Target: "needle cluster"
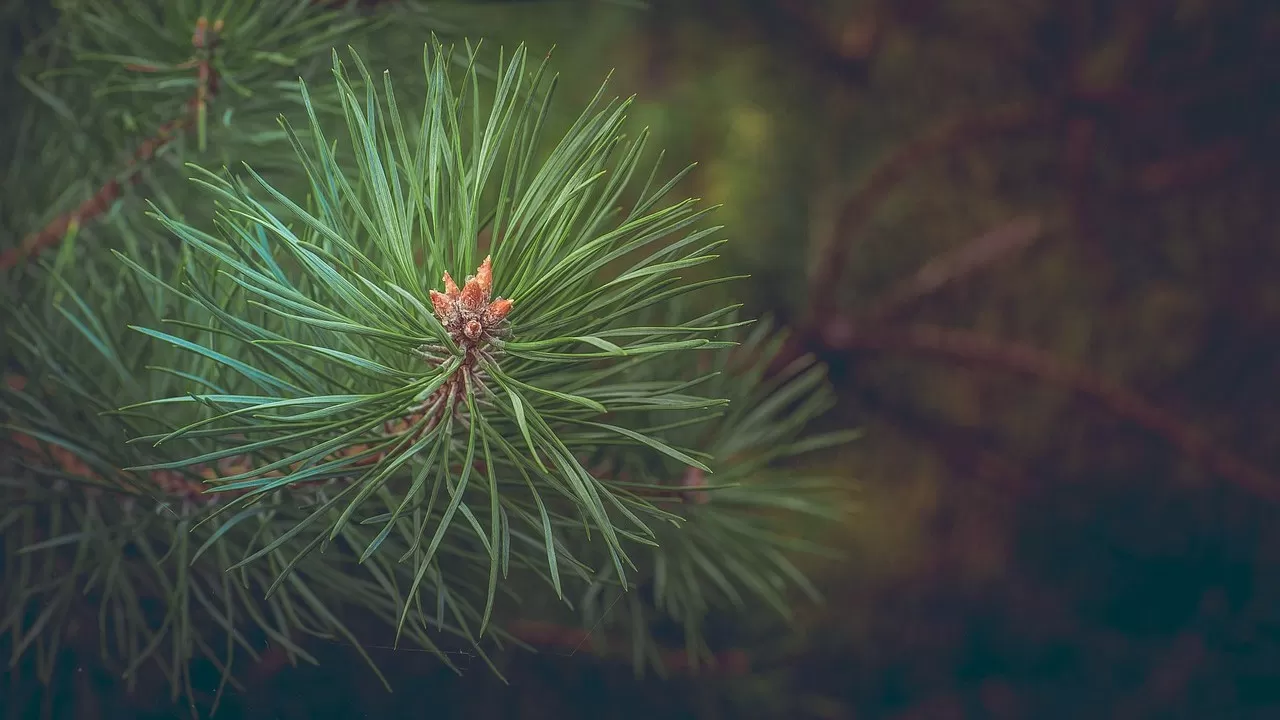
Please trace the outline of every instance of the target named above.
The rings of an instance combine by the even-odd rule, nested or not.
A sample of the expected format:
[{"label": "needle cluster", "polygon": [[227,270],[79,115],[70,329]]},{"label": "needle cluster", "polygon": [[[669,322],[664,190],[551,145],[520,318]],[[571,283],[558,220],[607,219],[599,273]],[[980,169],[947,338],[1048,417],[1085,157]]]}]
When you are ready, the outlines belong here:
[{"label": "needle cluster", "polygon": [[[143,174],[107,223],[78,214],[56,241],[21,246],[38,254],[11,272],[21,293],[3,298],[6,361],[20,379],[0,385],[0,417],[15,460],[0,469],[0,540],[7,555],[0,633],[44,657],[57,649],[60,621],[86,596],[101,607],[103,657],[126,676],[157,668],[178,695],[192,695],[190,664],[202,657],[222,670],[222,686],[235,686],[234,660],[269,642],[307,660],[297,636],[310,633],[362,643],[341,619],[353,608],[382,620],[398,639],[452,661],[444,646],[461,643],[484,657],[519,640],[506,629],[530,587],[549,592],[589,628],[614,596],[641,666],[658,657],[648,628],[668,618],[682,623],[691,654],[710,657],[700,635],[705,616],[756,600],[785,612],[787,587],[810,590],[771,525],[786,512],[833,518],[822,482],[786,482],[776,469],[786,458],[848,439],[803,434],[830,401],[820,367],[809,363],[767,379],[777,333],[744,319],[716,293],[734,277],[686,281],[685,271],[711,263],[724,241],[697,200],[670,199],[687,169],[665,181],[640,167],[648,135],[624,133],[629,100],[598,98],[554,132],[553,78],[521,48],[498,55],[489,80],[476,47],[461,56],[434,40],[423,49],[424,76],[371,74],[358,52],[329,56],[330,82],[273,76],[262,60],[290,49],[313,65],[316,43],[298,27],[350,32],[355,22],[300,3],[229,2],[225,18],[204,18],[186,0],[156,5],[130,0],[130,12],[88,2],[85,26],[121,25],[111,38],[157,35],[154,57],[101,51],[85,62],[115,64],[105,83],[141,83],[157,106],[198,115],[164,151],[187,160],[188,183],[174,182],[175,162]],[[74,202],[64,187],[6,189],[5,207]],[[22,127],[24,142],[61,142],[56,103]],[[53,74],[40,97],[74,97],[86,74]],[[34,173],[15,155],[9,172],[71,183],[68,173]],[[255,124],[266,107],[282,117],[276,131]]]}]

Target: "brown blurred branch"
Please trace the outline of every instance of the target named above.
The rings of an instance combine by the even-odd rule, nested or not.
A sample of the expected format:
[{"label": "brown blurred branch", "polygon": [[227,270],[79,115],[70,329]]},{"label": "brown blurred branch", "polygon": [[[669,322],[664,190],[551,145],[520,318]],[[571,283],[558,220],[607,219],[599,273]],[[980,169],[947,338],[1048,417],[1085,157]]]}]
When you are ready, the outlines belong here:
[{"label": "brown blurred branch", "polygon": [[1244,156],[1247,149],[1246,144],[1241,138],[1228,138],[1211,145],[1183,154],[1152,163],[1141,169],[1138,175],[1137,190],[1144,194],[1156,194],[1209,181],[1222,175]]},{"label": "brown blurred branch", "polygon": [[1097,403],[1114,414],[1163,437],[1191,461],[1254,495],[1273,501],[1280,501],[1280,483],[1265,472],[1217,445],[1197,429],[1126,389],[1086,370],[1072,366],[1043,351],[1024,345],[991,337],[975,331],[926,325],[914,325],[902,327],[864,326],[846,322],[832,324],[822,330],[830,348],[846,350],[875,350],[926,355],[987,370],[993,369],[1033,378],[1068,389]]},{"label": "brown blurred branch", "polygon": [[1049,115],[1043,106],[1020,102],[1016,102],[977,113],[950,120],[920,135],[898,148],[876,166],[842,206],[836,221],[834,230],[826,242],[816,249],[810,283],[808,322],[814,323],[834,309],[836,292],[845,269],[856,236],[870,220],[879,204],[919,165],[935,157],[988,136],[1005,134],[1029,128]]},{"label": "brown blurred branch", "polygon": [[959,248],[936,256],[920,268],[916,273],[881,296],[868,311],[859,316],[862,322],[882,321],[901,312],[941,289],[984,269],[1026,248],[1042,235],[1042,222],[1037,217],[1022,217],[1003,224],[967,242]]},{"label": "brown blurred branch", "polygon": [[[44,250],[57,245],[72,229],[104,215],[121,196],[126,183],[136,182],[140,177],[144,165],[153,159],[159,151],[196,123],[218,90],[218,75],[213,66],[213,54],[219,45],[223,24],[220,19],[211,24],[202,16],[197,22],[192,37],[192,46],[196,55],[180,67],[194,70],[197,76],[196,89],[180,116],[162,125],[154,134],[139,145],[127,163],[123,172],[110,179],[75,209],[54,219],[38,231],[27,236],[17,247],[6,249],[0,256],[0,271],[8,270]],[[128,65],[127,69],[142,73],[156,72],[156,68],[140,65]]]},{"label": "brown blurred branch", "polygon": [[126,166],[126,170],[122,175],[112,178],[75,209],[56,218],[40,230],[26,237],[19,246],[7,249],[0,254],[0,271],[11,269],[27,259],[46,249],[56,246],[74,226],[80,226],[106,213],[122,195],[125,183],[136,181],[144,164],[148,162],[161,150],[192,124],[193,116],[189,114],[165,124],[152,136],[141,143]]},{"label": "brown blurred branch", "polygon": [[930,416],[908,405],[891,401],[872,388],[858,388],[856,398],[859,405],[875,413],[876,417],[894,431],[921,443],[937,454],[946,464],[975,479],[1006,497],[1020,496],[1030,488],[1030,479],[1024,467],[1010,459],[1000,446],[991,432],[978,428],[958,426]]},{"label": "brown blurred branch", "polygon": [[[1268,474],[1217,445],[1193,427],[1120,386],[1062,362],[1048,353],[967,330],[927,326],[887,327],[873,320],[886,318],[958,278],[982,268],[1031,241],[1040,231],[1028,220],[1015,221],[925,265],[918,273],[875,304],[867,318],[834,320],[837,291],[857,235],[872,218],[877,207],[919,164],[985,137],[1025,130],[1058,115],[1056,103],[1041,104],[1015,103],[948,121],[904,144],[877,165],[841,207],[832,234],[816,249],[809,287],[809,304],[801,329],[778,359],[779,365],[810,351],[868,349],[928,354],[955,362],[1015,373],[1062,386],[1090,398],[1117,415],[1166,438],[1190,460],[1251,493],[1272,500],[1280,500],[1280,484]],[[1077,102],[1084,99],[1078,91],[1069,98]]]}]

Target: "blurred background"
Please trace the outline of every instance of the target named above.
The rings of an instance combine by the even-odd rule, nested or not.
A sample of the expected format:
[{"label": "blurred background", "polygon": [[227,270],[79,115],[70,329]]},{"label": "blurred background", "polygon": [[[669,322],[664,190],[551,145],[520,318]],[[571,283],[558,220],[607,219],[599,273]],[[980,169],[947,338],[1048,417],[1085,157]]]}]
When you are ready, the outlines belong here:
[{"label": "blurred background", "polygon": [[[585,102],[611,67],[613,92],[638,95],[633,122],[650,127],[672,166],[700,163],[681,192],[725,205],[718,218],[732,239],[717,270],[752,274],[736,289],[753,313],[772,315],[793,331],[790,353],[814,352],[830,365],[841,403],[828,424],[863,428],[862,439],[826,460],[860,497],[860,513],[829,539],[846,558],[807,567],[828,598],[823,606],[798,605],[795,629],[772,622],[726,624],[717,642],[740,659],[715,673],[638,681],[628,663],[564,652],[508,658],[506,687],[478,664],[460,680],[428,660],[381,649],[374,656],[399,692],[388,695],[349,649],[320,648],[320,668],[264,668],[248,692],[226,700],[219,717],[664,718],[1280,718],[1280,345],[1280,2],[1266,0],[650,0],[646,9],[604,2],[500,2],[445,6],[490,41],[553,51],[566,107]],[[169,717],[160,699],[146,717]]]}]

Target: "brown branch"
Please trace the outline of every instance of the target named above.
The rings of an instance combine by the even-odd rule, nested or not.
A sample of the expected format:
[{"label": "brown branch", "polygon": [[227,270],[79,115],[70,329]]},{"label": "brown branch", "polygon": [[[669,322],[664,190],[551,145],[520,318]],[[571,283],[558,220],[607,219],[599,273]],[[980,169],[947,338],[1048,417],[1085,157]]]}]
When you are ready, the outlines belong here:
[{"label": "brown branch", "polygon": [[1246,143],[1239,138],[1229,138],[1189,153],[1157,161],[1142,168],[1138,175],[1137,190],[1143,194],[1156,194],[1200,183],[1205,183],[1222,175],[1246,155]]},{"label": "brown branch", "polygon": [[1017,102],[972,115],[950,120],[906,143],[877,165],[841,208],[829,239],[816,249],[810,283],[808,318],[811,324],[833,310],[836,291],[848,260],[853,239],[871,219],[875,210],[908,175],[921,164],[933,158],[986,137],[1025,129],[1049,116],[1045,107],[1021,102]]},{"label": "brown branch", "polygon": [[[162,125],[154,134],[139,145],[121,173],[109,180],[92,195],[73,210],[54,219],[40,230],[27,236],[17,247],[7,249],[0,254],[0,272],[8,270],[44,250],[56,246],[71,230],[104,215],[122,195],[125,184],[139,181],[143,166],[183,131],[190,128],[218,90],[218,76],[212,65],[212,53],[217,49],[223,25],[220,19],[211,25],[202,17],[197,22],[192,38],[192,45],[198,55],[178,68],[195,70],[197,74],[196,92],[188,101],[182,115]],[[127,65],[127,69],[146,73],[158,71],[153,66]]]},{"label": "brown branch", "polygon": [[865,327],[844,323],[824,327],[824,335],[831,347],[848,350],[875,350],[930,355],[953,362],[973,365],[982,369],[994,369],[1034,378],[1071,390],[1098,403],[1116,415],[1165,438],[1192,462],[1255,495],[1273,501],[1280,501],[1280,484],[1270,475],[1227,450],[1216,445],[1200,431],[1130,391],[1084,369],[1071,366],[1043,351],[1013,342],[1001,340],[975,331],[926,325],[895,327]]},{"label": "brown branch", "polygon": [[180,132],[190,126],[192,119],[189,114],[164,125],[152,136],[140,144],[129,161],[123,174],[108,181],[97,191],[73,210],[56,218],[40,230],[26,237],[19,246],[7,249],[0,254],[0,271],[11,269],[28,258],[56,245],[76,226],[82,225],[106,213],[115,201],[122,195],[125,184],[136,181],[144,164],[148,162],[164,147],[174,140]]},{"label": "brown branch", "polygon": [[969,241],[957,249],[938,255],[924,265],[912,276],[881,296],[868,311],[860,316],[860,322],[880,321],[897,314],[944,287],[991,266],[1025,248],[1042,235],[1042,223],[1036,217],[1023,217],[1011,221]]},{"label": "brown branch", "polygon": [[1024,467],[1010,459],[1004,451],[987,432],[976,428],[957,426],[937,420],[915,409],[892,402],[871,389],[863,388],[855,395],[859,405],[874,413],[878,421],[883,422],[894,432],[921,442],[936,454],[946,465],[957,469],[1007,497],[1019,497],[1031,489],[1031,481]]}]

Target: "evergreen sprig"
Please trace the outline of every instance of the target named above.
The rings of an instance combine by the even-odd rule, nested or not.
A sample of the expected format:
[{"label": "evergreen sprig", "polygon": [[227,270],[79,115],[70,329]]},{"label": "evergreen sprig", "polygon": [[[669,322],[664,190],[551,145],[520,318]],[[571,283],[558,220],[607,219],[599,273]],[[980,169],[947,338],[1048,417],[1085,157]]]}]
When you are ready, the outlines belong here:
[{"label": "evergreen sprig", "polygon": [[[336,41],[357,42],[392,18],[358,16],[335,5],[303,0],[267,4],[253,0],[183,0],[179,2],[68,0],[58,3],[58,22],[29,40],[16,77],[23,93],[31,95],[12,132],[11,155],[5,156],[11,189],[0,208],[4,228],[22,232],[22,241],[0,254],[0,271],[8,272],[26,258],[57,244],[66,234],[78,234],[137,194],[173,210],[180,208],[194,220],[202,215],[184,193],[173,194],[183,155],[211,163],[233,164],[252,154],[259,170],[292,166],[292,157],[276,119],[282,111],[301,111],[290,105],[297,77],[325,71],[328,49]],[[313,99],[322,114],[337,110],[327,92]],[[434,15],[418,12],[413,15],[415,26],[434,26]],[[39,184],[16,180],[37,173],[50,179]],[[110,233],[97,243],[110,244]]]},{"label": "evergreen sprig", "polygon": [[[79,597],[90,595],[97,605],[103,657],[132,682],[140,668],[155,666],[178,694],[190,695],[191,660],[205,656],[222,674],[221,687],[237,685],[231,671],[237,653],[256,659],[262,640],[281,647],[291,659],[312,659],[296,642],[299,632],[341,639],[359,648],[358,638],[339,620],[340,608],[351,605],[393,618],[375,598],[386,593],[388,569],[379,566],[357,567],[331,555],[326,562],[301,563],[289,547],[270,554],[259,567],[238,568],[235,561],[290,531],[332,489],[319,482],[278,493],[246,511],[204,523],[209,507],[201,482],[214,468],[185,468],[181,471],[138,473],[121,469],[163,457],[148,444],[124,442],[155,424],[156,415],[114,411],[120,402],[176,392],[195,378],[209,375],[208,360],[160,345],[109,321],[111,317],[157,318],[178,311],[154,285],[142,281],[136,269],[119,263],[70,265],[80,250],[74,239],[61,247],[58,258],[38,274],[46,294],[17,309],[7,328],[15,362],[30,371],[21,384],[6,384],[0,392],[7,454],[19,475],[5,482],[5,511],[0,518],[5,547],[14,554],[5,565],[5,600],[0,630],[13,637],[15,658],[34,647],[46,674],[62,640],[62,630]],[[415,643],[449,661],[420,624],[407,629]],[[432,628],[466,638],[453,622],[435,622]],[[163,262],[156,260],[147,271],[159,278]],[[159,366],[164,372],[137,373],[135,368]]]},{"label": "evergreen sprig", "polygon": [[[253,460],[218,479],[212,490],[238,494],[217,512],[233,512],[289,484],[340,477],[352,480],[296,528],[331,540],[379,503],[392,514],[361,557],[369,558],[415,507],[448,504],[434,528],[415,524],[413,597],[458,517],[465,520],[490,559],[483,630],[492,608],[499,566],[510,554],[512,517],[526,519],[542,539],[552,586],[561,587],[552,507],[575,516],[584,533],[599,532],[622,585],[629,559],[623,540],[652,543],[653,531],[641,516],[669,520],[671,514],[592,475],[578,458],[603,444],[638,444],[707,472],[709,468],[685,451],[614,420],[654,402],[679,403],[688,413],[714,407],[720,400],[679,395],[684,378],[635,392],[609,379],[623,369],[661,355],[723,346],[710,336],[735,323],[710,324],[725,311],[661,327],[636,324],[638,310],[697,289],[674,274],[713,259],[715,228],[693,229],[706,213],[688,202],[659,206],[670,185],[652,189],[652,177],[626,215],[614,209],[637,168],[644,139],[624,145],[620,129],[627,103],[592,103],[540,165],[531,160],[552,92],[540,92],[542,65],[527,78],[524,48],[500,63],[493,98],[484,104],[473,61],[454,90],[450,53],[436,43],[425,55],[428,96],[415,133],[407,131],[388,74],[379,86],[354,53],[361,94],[335,54],[334,71],[359,176],[345,174],[302,85],[310,121],[309,143],[285,124],[312,187],[308,199],[289,199],[250,168],[247,179],[200,173],[196,178],[220,204],[214,235],[157,212],[190,251],[182,289],[161,285],[206,315],[202,323],[174,323],[198,336],[139,326],[141,332],[208,359],[220,368],[220,381],[129,409],[189,403],[199,419],[146,437],[158,446],[197,441],[219,449],[135,468],[136,472],[172,470],[236,458]],[[488,306],[465,328],[449,312],[472,301]],[[480,269],[459,292],[449,275],[478,265]],[[491,237],[487,258],[479,263],[481,230]],[[433,291],[431,278],[442,276],[449,295]],[[490,302],[489,285],[508,297]]]},{"label": "evergreen sprig", "polygon": [[250,132],[239,129],[230,137],[259,146],[271,144],[271,119],[280,113],[279,99],[288,82],[281,79],[282,69],[294,77],[335,43],[352,41],[361,33],[373,29],[374,20],[309,0],[288,0],[266,3],[255,0],[206,0],[202,2],[151,3],[144,0],[76,0],[65,4],[59,30],[67,35],[64,42],[74,64],[63,72],[93,74],[93,98],[127,97],[129,102],[116,104],[106,118],[128,127],[144,127],[190,115],[200,151],[206,149],[211,129],[230,128],[233,123],[250,122]]},{"label": "evergreen sprig", "polygon": [[[462,644],[490,664],[489,649],[524,644],[503,627],[502,599],[523,607],[531,576],[592,627],[627,627],[638,665],[661,664],[654,627],[670,620],[681,626],[693,665],[709,656],[702,629],[709,615],[762,603],[786,616],[794,587],[817,596],[789,556],[822,549],[782,530],[786,517],[837,518],[829,482],[788,471],[789,458],[848,440],[847,433],[812,437],[808,425],[832,403],[821,368],[806,358],[777,376],[766,373],[782,339],[769,324],[750,325],[706,291],[735,278],[704,274],[722,241],[698,202],[666,200],[688,169],[665,182],[643,162],[647,134],[624,134],[629,100],[606,100],[606,87],[559,133],[552,101],[557,80],[522,47],[482,73],[478,48],[450,51],[434,40],[423,50],[424,74],[396,92],[389,74],[374,76],[353,49],[347,64],[332,54],[333,84],[283,82],[337,38],[376,25],[311,3],[109,3],[68,1],[45,62],[24,69],[24,86],[43,101],[16,126],[23,147],[53,147],[62,135],[78,142],[88,174],[110,173],[124,135],[176,114],[196,124],[197,147],[175,142],[162,172],[139,171],[151,218],[110,196],[89,233],[69,222],[55,252],[14,270],[20,281],[3,305],[6,363],[16,372],[0,390],[0,415],[9,462],[0,468],[0,540],[6,552],[0,634],[12,639],[15,659],[33,650],[47,678],[69,619],[88,597],[97,611],[102,656],[129,677],[155,667],[176,696],[193,697],[191,664],[204,659],[221,673],[218,696],[267,642],[307,661],[304,634],[367,645],[347,623],[354,610],[451,665],[446,644]],[[48,228],[46,216],[10,214],[68,206],[86,183],[73,169],[19,190],[5,193],[6,225]],[[164,178],[195,151],[192,183],[180,188]],[[30,174],[31,156],[14,148],[8,174]],[[220,160],[238,171],[209,172]]]}]

